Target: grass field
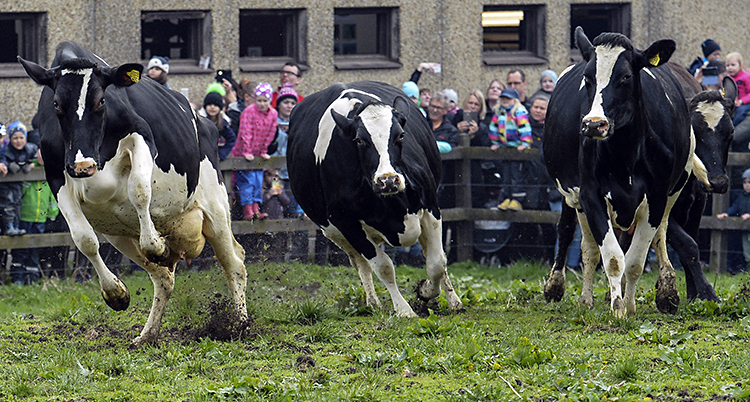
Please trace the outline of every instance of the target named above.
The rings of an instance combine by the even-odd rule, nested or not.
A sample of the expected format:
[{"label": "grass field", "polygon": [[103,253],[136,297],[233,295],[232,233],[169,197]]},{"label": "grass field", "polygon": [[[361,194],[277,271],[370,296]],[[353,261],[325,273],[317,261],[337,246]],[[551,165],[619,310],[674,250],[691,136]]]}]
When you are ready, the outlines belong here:
[{"label": "grass field", "polygon": [[[615,320],[605,300],[606,280],[599,272],[595,286],[595,309],[583,310],[576,305],[581,282],[570,272],[565,298],[559,304],[546,304],[542,292],[547,266],[529,261],[499,269],[459,263],[448,269],[467,310],[451,315],[440,301],[433,306],[434,314],[422,319],[399,319],[392,315],[388,293],[378,287],[385,310],[373,312],[363,305],[364,295],[354,268],[285,264],[250,264],[248,298],[252,322],[244,328],[233,322],[224,278],[219,269],[179,273],[158,343],[137,349],[128,347],[146,319],[153,291],[145,272],[123,277],[132,295],[131,307],[125,312],[113,312],[102,301],[96,281],[84,285],[56,280],[25,287],[0,286],[0,401],[219,401],[223,400],[442,401],[703,401],[750,400],[750,283],[747,276],[709,275],[724,303],[682,302],[677,315],[661,315],[653,305],[655,274],[646,274],[639,283],[637,317]],[[424,270],[404,266],[396,269],[405,297],[413,298],[413,285],[425,275]],[[684,276],[678,271],[680,293],[684,298]]]}]

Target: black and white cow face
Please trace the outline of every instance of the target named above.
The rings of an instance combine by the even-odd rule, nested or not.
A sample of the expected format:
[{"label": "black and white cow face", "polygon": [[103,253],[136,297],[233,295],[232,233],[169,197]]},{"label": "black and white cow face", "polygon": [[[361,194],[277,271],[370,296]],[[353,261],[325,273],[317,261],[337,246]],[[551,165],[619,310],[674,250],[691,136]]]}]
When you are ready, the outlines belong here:
[{"label": "black and white cow face", "polygon": [[587,63],[581,87],[586,89],[589,101],[582,111],[581,133],[587,137],[600,140],[608,138],[615,130],[631,123],[636,110],[642,110],[640,88],[640,71],[645,67],[662,65],[668,61],[675,49],[675,42],[671,40],[659,40],[642,52],[634,48],[631,41],[623,35],[615,33],[604,33],[595,38],[593,46],[580,27],[576,27],[576,41],[584,59]]},{"label": "black and white cow face", "polygon": [[707,174],[706,180],[700,180],[708,183],[707,190],[716,193],[724,193],[728,190],[729,178],[725,168],[727,162],[729,150],[732,142],[734,130],[731,117],[733,113],[738,90],[733,78],[726,76],[723,81],[723,93],[719,91],[704,91],[697,94],[690,101],[691,122],[696,140],[696,147],[695,152],[706,168]]},{"label": "black and white cow face", "polygon": [[382,195],[392,195],[404,190],[406,186],[405,179],[399,168],[402,163],[401,156],[405,133],[403,128],[407,117],[401,111],[408,113],[408,106],[407,101],[399,97],[394,102],[394,107],[378,102],[368,101],[359,105],[358,110],[353,111],[354,117],[346,117],[331,109],[334,120],[344,136],[356,144],[360,163],[362,170],[375,193]]},{"label": "black and white cow face", "polygon": [[63,61],[60,66],[49,69],[19,58],[28,75],[38,84],[47,86],[54,91],[53,107],[58,117],[65,147],[65,169],[71,177],[90,177],[96,172],[100,163],[99,149],[103,141],[106,109],[105,90],[111,84],[118,86],[128,86],[138,82],[143,68],[140,64],[127,64],[117,67],[100,67],[95,63],[85,59],[71,59]]}]

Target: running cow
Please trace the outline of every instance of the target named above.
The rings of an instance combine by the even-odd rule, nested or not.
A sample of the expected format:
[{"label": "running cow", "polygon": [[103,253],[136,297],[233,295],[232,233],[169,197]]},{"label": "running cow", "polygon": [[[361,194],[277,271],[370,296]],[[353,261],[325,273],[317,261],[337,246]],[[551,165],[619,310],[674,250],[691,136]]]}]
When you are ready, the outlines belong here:
[{"label": "running cow", "polygon": [[357,269],[366,293],[368,306],[381,307],[371,279],[373,269],[389,292],[398,316],[416,316],[397,288],[393,264],[380,245],[385,242],[393,246],[407,246],[419,241],[424,251],[429,279],[419,283],[416,293],[419,298],[426,300],[438,297],[442,285],[450,308],[457,309],[463,307],[447,276],[446,261],[442,246],[442,222],[436,194],[441,174],[440,155],[430,129],[417,107],[400,90],[380,82],[361,81],[349,84],[336,84],[307,98],[294,108],[291,118],[287,155],[291,189],[307,216],[322,228],[324,234],[346,252],[352,265]]},{"label": "running cow", "polygon": [[[579,26],[575,32],[577,45],[583,57],[582,61],[563,72],[550,102],[544,133],[545,164],[567,204],[577,212],[583,235],[584,288],[581,297],[581,303],[591,306],[593,302],[590,286],[596,265],[601,260],[609,281],[611,295],[611,308],[616,315],[635,314],[635,292],[649,246],[653,245],[660,257],[660,273],[656,303],[676,304],[677,296],[674,271],[666,255],[666,230],[670,210],[695,166],[700,170],[702,166],[694,156],[695,140],[692,134],[687,104],[677,79],[665,68],[655,68],[667,62],[675,50],[675,41],[659,40],[643,51],[636,49],[627,37],[614,33],[602,33],[591,43]],[[564,292],[564,258],[557,256],[545,288],[547,300],[559,300]],[[570,241],[564,236],[572,236],[570,226],[575,224],[573,209],[565,207],[558,228],[561,246]],[[632,243],[625,253],[619,245],[616,229],[633,233]]]},{"label": "running cow", "polygon": [[96,55],[72,42],[62,42],[56,49],[56,54],[50,70],[18,57],[28,75],[43,88],[38,108],[46,175],[78,249],[91,261],[99,277],[102,294],[107,304],[115,310],[125,310],[129,305],[130,296],[127,288],[105,265],[99,253],[98,232],[128,257],[142,266],[149,274],[154,285],[154,297],[148,320],[133,344],[138,345],[157,339],[165,307],[174,287],[174,269],[179,259],[197,257],[208,238],[222,265],[241,320],[246,319],[246,273],[244,265],[244,251],[232,236],[227,193],[218,169],[217,130],[208,120],[196,116],[185,97],[141,75],[141,64],[127,64],[111,67]]}]

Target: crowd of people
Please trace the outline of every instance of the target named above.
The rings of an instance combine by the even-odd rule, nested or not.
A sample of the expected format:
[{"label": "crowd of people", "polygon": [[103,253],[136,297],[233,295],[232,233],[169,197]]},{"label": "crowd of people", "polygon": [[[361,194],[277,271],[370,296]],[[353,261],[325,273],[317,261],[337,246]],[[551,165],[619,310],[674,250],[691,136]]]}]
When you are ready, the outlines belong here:
[{"label": "crowd of people", "polygon": [[[439,152],[447,153],[459,145],[460,135],[468,135],[470,146],[496,150],[513,148],[519,153],[529,149],[541,149],[547,107],[559,77],[553,70],[543,71],[538,78],[535,92],[531,96],[526,74],[522,69],[510,69],[504,79],[492,79],[486,89],[469,90],[459,103],[459,94],[451,88],[436,90],[418,86],[421,75],[439,73],[442,67],[437,63],[420,63],[402,87],[403,92],[417,105],[433,132]],[[197,112],[215,124],[219,133],[219,156],[222,161],[229,156],[249,160],[285,155],[290,114],[303,97],[296,91],[304,73],[297,64],[289,62],[280,69],[278,85],[233,79],[231,70],[218,70],[214,82],[207,85],[202,104],[191,103]],[[549,178],[541,160],[523,160],[471,161],[472,207],[519,211],[525,209],[561,209],[562,198]],[[249,220],[292,218],[305,215],[289,190],[287,169],[234,171],[233,184],[238,219]],[[58,212],[55,200],[46,182],[18,182],[0,182],[0,207],[3,235],[18,236],[28,233],[44,233],[46,224],[58,222]],[[750,108],[750,74],[744,68],[742,55],[732,51],[722,62],[720,45],[708,38],[701,46],[702,54],[687,69],[705,88],[717,89],[727,74],[737,82],[739,90],[734,121],[737,131],[733,145],[733,151],[747,150],[750,145],[750,119],[744,119]],[[0,155],[0,171],[3,175],[28,173],[34,166],[43,163],[39,149],[39,134],[18,121],[2,128],[3,142]],[[14,249],[11,278],[14,283],[28,283],[39,275],[41,265],[38,249]],[[453,162],[445,161],[439,197],[440,207],[445,208],[455,207],[455,168]],[[169,58],[154,56],[147,64],[147,76],[169,89]],[[580,228],[578,228],[566,262],[571,268],[580,264]],[[750,210],[734,206],[719,219],[734,213],[745,217]],[[750,168],[743,176],[743,187],[750,181]],[[750,251],[745,251],[745,257],[750,264]],[[742,246],[750,247],[749,239]]]}]

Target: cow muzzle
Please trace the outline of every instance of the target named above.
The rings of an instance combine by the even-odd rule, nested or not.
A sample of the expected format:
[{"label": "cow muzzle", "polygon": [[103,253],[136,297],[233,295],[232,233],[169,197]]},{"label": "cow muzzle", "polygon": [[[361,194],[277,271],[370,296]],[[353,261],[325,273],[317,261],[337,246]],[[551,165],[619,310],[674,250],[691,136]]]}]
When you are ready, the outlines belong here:
[{"label": "cow muzzle", "polygon": [[589,119],[584,119],[581,126],[581,134],[589,138],[600,140],[607,138],[610,132],[612,126],[607,118],[598,117],[594,117]]},{"label": "cow muzzle", "polygon": [[395,174],[387,174],[376,177],[374,181],[373,188],[376,193],[383,195],[390,195],[395,194],[401,191],[405,188],[404,181],[401,175]]},{"label": "cow muzzle", "polygon": [[726,193],[729,187],[729,179],[727,175],[717,175],[713,176],[709,176],[708,179],[710,186],[709,191],[713,193],[719,193],[721,194]]},{"label": "cow muzzle", "polygon": [[83,161],[81,162],[77,162],[73,164],[68,166],[68,172],[71,177],[80,178],[90,177],[95,174],[97,170],[97,166],[95,162],[89,161]]}]

